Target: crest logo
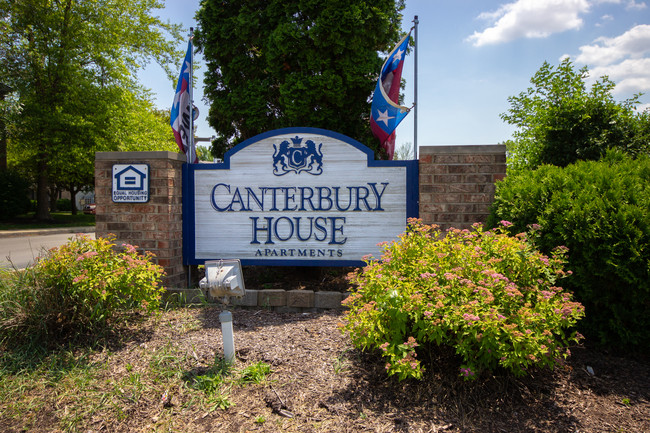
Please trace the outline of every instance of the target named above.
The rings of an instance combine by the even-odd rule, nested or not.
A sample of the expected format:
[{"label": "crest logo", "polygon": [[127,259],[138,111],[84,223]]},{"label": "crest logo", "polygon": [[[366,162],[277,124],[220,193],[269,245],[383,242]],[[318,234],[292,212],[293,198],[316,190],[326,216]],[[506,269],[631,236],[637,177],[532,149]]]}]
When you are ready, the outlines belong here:
[{"label": "crest logo", "polygon": [[318,175],[322,174],[322,161],[323,155],[321,151],[322,143],[318,144],[311,140],[307,140],[304,145],[301,144],[303,139],[297,136],[291,139],[292,144],[287,140],[280,143],[279,147],[274,144],[273,167],[273,173],[277,176],[282,176],[288,173],[293,172],[297,174],[304,172],[314,175]]}]

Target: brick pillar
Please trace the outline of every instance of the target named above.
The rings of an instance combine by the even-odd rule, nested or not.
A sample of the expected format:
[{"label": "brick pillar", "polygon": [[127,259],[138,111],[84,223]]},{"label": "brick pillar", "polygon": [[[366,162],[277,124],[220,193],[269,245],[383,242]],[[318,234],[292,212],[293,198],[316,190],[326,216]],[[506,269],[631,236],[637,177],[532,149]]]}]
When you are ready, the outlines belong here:
[{"label": "brick pillar", "polygon": [[[187,267],[182,264],[182,167],[185,160],[185,155],[164,151],[155,152],[96,152],[95,160],[96,237],[105,236],[110,233],[116,234],[116,243],[128,243],[136,246],[140,249],[150,251],[156,255],[155,262],[164,267],[166,274],[162,284],[168,288],[183,288],[187,286]],[[148,203],[113,203],[112,198],[112,168],[114,164],[148,164],[150,180],[149,188],[150,196]]]},{"label": "brick pillar", "polygon": [[419,215],[425,224],[438,224],[443,230],[452,227],[463,229],[468,228],[475,222],[485,222],[489,213],[489,208],[494,198],[495,182],[504,178],[506,174],[506,149],[504,145],[469,145],[465,146],[435,146],[419,147],[419,181],[420,185],[419,200]]}]

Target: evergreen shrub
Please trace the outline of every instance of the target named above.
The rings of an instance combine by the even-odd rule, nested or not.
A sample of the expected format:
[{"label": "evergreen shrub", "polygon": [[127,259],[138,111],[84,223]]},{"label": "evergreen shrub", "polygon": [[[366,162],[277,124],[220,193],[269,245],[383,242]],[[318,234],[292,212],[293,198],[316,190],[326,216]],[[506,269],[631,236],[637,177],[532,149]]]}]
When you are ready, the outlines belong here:
[{"label": "evergreen shrub", "polygon": [[591,342],[613,349],[631,351],[647,351],[650,346],[650,232],[650,158],[641,155],[637,160],[619,153],[611,152],[601,161],[581,161],[563,168],[543,166],[533,171],[523,172],[508,177],[498,184],[488,226],[495,226],[499,220],[506,219],[513,222],[512,232],[520,231],[530,224],[540,225],[538,244],[542,251],[548,251],[555,245],[563,244],[569,248],[568,266],[575,274],[565,282],[565,287],[573,291],[576,297],[586,308],[586,318],[581,323],[581,330]]},{"label": "evergreen shrub", "polygon": [[72,203],[70,199],[58,199],[56,205],[57,211],[66,212],[68,212],[72,210]]},{"label": "evergreen shrub", "polygon": [[509,237],[502,228],[485,232],[479,223],[470,230],[449,230],[443,235],[437,227],[424,225],[421,221],[411,219],[405,233],[395,241],[384,244],[382,258],[364,257],[367,266],[357,271],[351,279],[357,287],[344,302],[349,308],[343,329],[350,334],[353,344],[362,349],[379,351],[387,360],[386,369],[389,375],[397,375],[399,379],[422,377],[421,355],[442,346],[452,347],[461,360],[460,373],[464,379],[475,379],[481,371],[502,368],[520,376],[533,367],[552,367],[568,354],[568,345],[581,337],[571,329],[583,314],[583,306],[571,300],[571,295],[555,284],[567,273],[562,269],[567,248],[558,248],[549,257],[537,251],[525,234]]}]

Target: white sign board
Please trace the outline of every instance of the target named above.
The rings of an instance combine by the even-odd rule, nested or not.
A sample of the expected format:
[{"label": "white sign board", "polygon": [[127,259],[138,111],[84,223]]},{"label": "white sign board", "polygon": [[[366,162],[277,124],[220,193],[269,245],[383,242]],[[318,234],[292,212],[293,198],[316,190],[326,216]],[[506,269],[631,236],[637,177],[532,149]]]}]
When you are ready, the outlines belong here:
[{"label": "white sign board", "polygon": [[417,161],[375,161],[371,150],[348,137],[329,131],[310,128],[288,128],[260,135],[241,144],[229,152],[222,164],[193,164],[186,166],[184,200],[185,238],[189,240],[185,247],[186,263],[193,264],[220,258],[239,258],[244,264],[285,265],[358,265],[363,257],[369,254],[379,257],[380,251],[379,242],[392,240],[405,231],[408,216],[417,216],[417,185],[408,185],[417,181]]},{"label": "white sign board", "polygon": [[113,202],[122,203],[144,203],[149,201],[149,168],[148,164],[114,164],[112,168],[112,198]]}]

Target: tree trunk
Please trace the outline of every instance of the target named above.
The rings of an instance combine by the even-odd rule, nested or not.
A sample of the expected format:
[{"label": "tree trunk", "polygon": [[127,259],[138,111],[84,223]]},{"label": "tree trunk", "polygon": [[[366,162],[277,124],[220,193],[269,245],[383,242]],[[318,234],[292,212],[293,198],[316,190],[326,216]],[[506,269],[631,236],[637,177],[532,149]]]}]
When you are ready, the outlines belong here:
[{"label": "tree trunk", "polygon": [[58,204],[57,202],[59,194],[58,193],[58,188],[57,188],[50,186],[49,191],[49,204],[50,212],[58,212]]},{"label": "tree trunk", "polygon": [[0,114],[0,171],[7,171],[7,143],[6,128],[4,118]]},{"label": "tree trunk", "polygon": [[38,163],[37,192],[37,202],[36,219],[40,221],[50,221],[52,220],[49,209],[49,201],[48,186],[47,161],[41,159]]},{"label": "tree trunk", "polygon": [[[7,171],[7,139],[6,126],[5,121],[4,114],[0,114],[0,171]],[[9,93],[12,89],[4,84],[0,82],[0,101],[4,101],[5,95]]]},{"label": "tree trunk", "polygon": [[76,193],[79,192],[75,189],[74,185],[70,185],[69,187],[69,191],[71,198],[71,213],[72,215],[76,215],[77,213],[76,200]]}]

